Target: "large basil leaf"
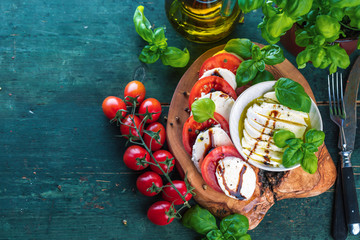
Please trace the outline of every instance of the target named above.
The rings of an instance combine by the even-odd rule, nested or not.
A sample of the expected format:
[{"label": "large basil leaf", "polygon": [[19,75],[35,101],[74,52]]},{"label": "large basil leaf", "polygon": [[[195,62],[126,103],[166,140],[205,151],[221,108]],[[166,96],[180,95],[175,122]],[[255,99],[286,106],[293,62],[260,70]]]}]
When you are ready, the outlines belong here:
[{"label": "large basil leaf", "polygon": [[238,214],[232,214],[222,219],[220,223],[220,230],[224,235],[225,236],[232,236],[236,239],[237,239],[246,233],[249,227],[249,223],[247,218],[245,216]]},{"label": "large basil leaf", "polygon": [[161,56],[161,59],[164,65],[169,65],[173,67],[185,67],[187,64],[190,58],[190,56],[189,51],[185,48],[183,51],[175,47],[167,47]]},{"label": "large basil leaf", "polygon": [[198,205],[195,205],[186,211],[182,218],[182,223],[184,226],[194,230],[200,234],[205,235],[211,231],[214,230],[218,230],[215,217],[207,210],[202,208]]},{"label": "large basil leaf", "polygon": [[306,112],[308,113],[310,110],[311,105],[311,101],[310,97],[306,94],[303,87],[298,83],[290,79],[286,78],[280,78],[276,83],[274,87],[276,96],[280,103],[286,106],[295,110]]},{"label": "large basil leaf", "polygon": [[253,79],[254,79],[258,71],[255,65],[255,61],[250,59],[251,60],[247,60],[241,63],[237,70],[236,75],[237,88],[242,86],[245,85]]},{"label": "large basil leaf", "polygon": [[305,142],[307,143],[311,143],[315,145],[313,146],[319,147],[323,144],[325,137],[325,133],[322,131],[314,129],[311,129],[307,131],[305,135]]},{"label": "large basil leaf", "polygon": [[305,47],[312,43],[311,42],[313,38],[313,36],[311,36],[307,30],[300,29],[300,30],[296,32],[296,36],[295,41],[298,46]]},{"label": "large basil leaf", "polygon": [[260,50],[263,52],[265,64],[270,65],[275,65],[280,63],[284,61],[285,59],[283,52],[283,50],[277,45],[267,45]]},{"label": "large basil leaf", "polygon": [[300,163],[304,156],[302,151],[301,148],[296,148],[288,147],[284,152],[282,160],[282,164],[287,168],[291,167],[299,163]]},{"label": "large basil leaf", "polygon": [[268,17],[266,16],[264,16],[263,21],[258,24],[258,28],[262,29],[261,30],[261,35],[268,43],[273,44],[277,43],[280,39],[280,37],[274,37],[270,35],[266,28],[268,20]]},{"label": "large basil leaf", "polygon": [[287,146],[286,140],[293,138],[295,138],[295,134],[292,132],[288,130],[282,129],[275,131],[273,135],[274,144],[280,148],[285,148],[283,147]]},{"label": "large basil leaf", "polygon": [[318,33],[322,35],[327,39],[334,41],[335,40],[339,37],[340,31],[340,25],[337,19],[328,15],[318,15],[316,19],[315,26]]},{"label": "large basil leaf", "polygon": [[310,45],[306,47],[306,49],[299,53],[296,58],[296,61],[299,69],[305,68],[306,67],[306,63],[311,60],[312,55],[313,47],[314,46]]},{"label": "large basil leaf", "polygon": [[312,55],[311,60],[314,66],[314,67],[318,68],[322,64],[323,60],[326,56],[326,52],[323,47],[319,47],[315,49]]},{"label": "large basil leaf", "polygon": [[301,165],[304,170],[305,171],[311,174],[313,174],[316,172],[318,164],[318,160],[315,154],[309,151],[305,150],[304,156],[301,162]]},{"label": "large basil leaf", "polygon": [[355,28],[360,29],[360,5],[356,6],[358,7],[353,7],[345,8],[345,14],[349,17],[350,21],[350,26]]},{"label": "large basil leaf", "polygon": [[312,6],[313,0],[290,0],[288,1],[287,1],[286,5],[283,9],[287,16],[292,17],[290,18],[296,19],[296,18],[306,14],[310,11]]},{"label": "large basil leaf", "polygon": [[202,98],[197,100],[192,103],[191,108],[193,115],[194,120],[199,123],[202,123],[208,120],[209,119],[214,117],[215,108],[216,108],[215,104],[213,100],[209,98]]},{"label": "large basil leaf", "polygon": [[266,25],[266,29],[269,35],[273,38],[279,37],[285,33],[286,31],[290,29],[295,21],[295,20],[288,16],[283,12],[284,13],[276,14],[269,18]]},{"label": "large basil leaf", "polygon": [[150,43],[154,40],[154,34],[152,30],[151,29],[151,25],[147,18],[145,16],[143,12],[144,11],[144,7],[140,5],[141,6],[138,6],[134,14],[133,19],[133,20],[135,27],[136,32],[146,41]]},{"label": "large basil leaf", "polygon": [[226,45],[224,49],[228,52],[231,52],[236,54],[244,59],[248,59],[252,56],[251,51],[252,48],[254,44],[248,39],[244,39],[244,38],[242,39],[231,39]]}]

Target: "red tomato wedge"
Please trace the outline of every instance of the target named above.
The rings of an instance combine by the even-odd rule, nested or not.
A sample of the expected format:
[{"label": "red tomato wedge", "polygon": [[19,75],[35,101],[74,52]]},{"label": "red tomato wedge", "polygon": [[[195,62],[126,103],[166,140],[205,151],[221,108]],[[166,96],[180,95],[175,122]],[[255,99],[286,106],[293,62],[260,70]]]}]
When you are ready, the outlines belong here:
[{"label": "red tomato wedge", "polygon": [[225,118],[223,117],[219,114],[215,112],[214,114],[214,118],[208,120],[202,123],[200,123],[196,122],[193,118],[193,116],[190,116],[184,124],[183,128],[182,137],[183,144],[185,149],[188,153],[190,156],[192,153],[192,147],[194,144],[197,136],[200,132],[210,128],[211,127],[215,125],[220,124],[221,128],[230,136],[229,131],[229,125]]},{"label": "red tomato wedge", "polygon": [[241,59],[232,54],[228,53],[221,53],[207,59],[203,64],[200,69],[199,74],[199,79],[203,74],[203,73],[216,67],[228,69],[236,75],[237,68],[238,68],[242,61]]},{"label": "red tomato wedge", "polygon": [[236,93],[226,80],[217,76],[209,76],[201,79],[195,83],[190,93],[189,98],[189,107],[191,110],[191,104],[198,98],[200,98],[202,93],[206,94],[215,91],[220,91],[227,94],[235,100],[236,100],[237,96]]},{"label": "red tomato wedge", "polygon": [[219,192],[223,192],[220,187],[217,180],[215,173],[218,162],[220,160],[230,156],[239,157],[237,158],[243,159],[234,146],[222,146],[214,149],[205,157],[201,165],[201,170],[202,176],[205,181],[210,187]]}]

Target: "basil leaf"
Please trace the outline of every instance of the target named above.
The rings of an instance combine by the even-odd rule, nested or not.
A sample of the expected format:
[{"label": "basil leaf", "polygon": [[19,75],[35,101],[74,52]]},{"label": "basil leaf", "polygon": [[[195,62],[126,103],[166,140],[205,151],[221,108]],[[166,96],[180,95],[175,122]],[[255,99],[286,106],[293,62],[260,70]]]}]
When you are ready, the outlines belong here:
[{"label": "basil leaf", "polygon": [[350,26],[355,28],[360,29],[360,13],[359,15],[360,9],[360,4],[356,7],[349,7],[345,8],[344,14],[345,14],[349,17],[350,21]]},{"label": "basil leaf", "polygon": [[338,44],[336,45],[326,47],[327,56],[329,56],[329,57],[332,62],[332,69],[330,69],[330,72],[331,74],[336,72],[336,68],[339,67],[345,69],[350,65],[350,61],[349,57],[346,52],[345,49],[341,48]]},{"label": "basil leaf", "polygon": [[354,7],[360,5],[360,0],[329,0],[329,4],[333,7],[343,8],[346,7]]},{"label": "basil leaf", "polygon": [[261,7],[263,3],[264,0],[238,0],[238,3],[239,7],[244,13],[248,13],[252,11]]},{"label": "basil leaf", "polygon": [[163,64],[165,65],[169,65],[173,67],[185,67],[189,61],[190,57],[190,55],[187,49],[185,48],[183,51],[175,47],[167,47],[165,51],[162,53],[161,58]]},{"label": "basil leaf", "polygon": [[314,145],[315,147],[319,147],[323,144],[325,137],[325,133],[322,131],[314,129],[311,129],[307,131],[305,135],[305,141],[306,143],[310,143]]},{"label": "basil leaf", "polygon": [[239,87],[245,85],[253,79],[254,79],[258,71],[255,65],[255,61],[250,59],[250,60],[243,61],[238,68],[236,73],[236,77],[237,87]]},{"label": "basil leaf", "polygon": [[256,67],[258,71],[263,72],[265,69],[265,62],[262,60],[255,62],[255,67]]},{"label": "basil leaf", "polygon": [[283,148],[287,145],[286,140],[293,138],[295,138],[295,134],[293,132],[283,129],[282,129],[274,132],[273,138],[275,145],[279,147],[279,148]]},{"label": "basil leaf", "polygon": [[273,6],[273,2],[268,0],[268,1],[265,2],[265,4],[263,4],[262,9],[263,14],[268,17],[271,17],[278,13],[278,9]]},{"label": "basil leaf", "polygon": [[212,230],[206,234],[207,239],[210,240],[223,240],[225,239],[221,231],[219,230]]},{"label": "basil leaf", "polygon": [[301,139],[297,138],[293,138],[285,140],[285,143],[290,147],[296,149],[301,148],[303,143]]},{"label": "basil leaf", "polygon": [[274,77],[269,71],[265,70],[262,72],[259,71],[256,75],[254,79],[252,80],[252,84],[254,85],[261,82],[270,81],[275,79]]},{"label": "basil leaf", "polygon": [[239,39],[232,39],[229,41],[228,42],[225,47],[224,50],[228,52],[234,53],[244,59],[248,59],[252,56],[251,51],[253,45],[255,45],[248,39],[244,39],[246,38],[241,39],[237,38]]},{"label": "basil leaf", "polygon": [[277,45],[267,45],[260,50],[263,52],[264,52],[264,58],[265,64],[270,65],[275,65],[280,63],[284,61],[285,59],[283,52],[283,50]]},{"label": "basil leaf", "polygon": [[296,33],[295,43],[299,46],[304,47],[308,46],[311,42],[313,38],[314,37],[310,35],[308,31],[304,30],[300,30],[300,31]]},{"label": "basil leaf", "polygon": [[194,230],[200,234],[205,235],[212,230],[218,230],[215,217],[207,210],[202,208],[198,205],[195,205],[186,211],[182,218],[182,224],[186,227]]},{"label": "basil leaf", "polygon": [[311,45],[308,46],[308,47],[297,55],[296,60],[297,64],[299,69],[305,68],[306,67],[306,63],[310,60],[312,56],[312,52]]},{"label": "basil leaf", "polygon": [[313,0],[288,0],[284,9],[283,9],[289,17],[295,19],[307,13],[311,10],[311,5],[312,7]]},{"label": "basil leaf", "polygon": [[303,143],[303,146],[306,150],[314,153],[318,151],[318,148],[312,143]]},{"label": "basil leaf", "polygon": [[244,235],[237,239],[240,240],[251,240],[251,236],[248,234],[246,234]]},{"label": "basil leaf", "polygon": [[316,17],[315,27],[317,32],[322,35],[327,39],[333,39],[333,41],[337,39],[335,38],[338,38],[340,33],[340,25],[337,19],[328,15],[320,15]]},{"label": "basil leaf", "polygon": [[314,66],[314,67],[318,68],[322,64],[323,60],[326,56],[326,52],[323,47],[317,47],[319,48],[315,49],[311,57],[311,60]]},{"label": "basil leaf", "polygon": [[258,24],[258,28],[262,29],[261,30],[261,35],[268,43],[273,44],[277,43],[280,39],[279,35],[278,37],[276,37],[272,36],[268,31],[266,27],[268,23],[269,18],[265,16],[263,19],[263,21]]},{"label": "basil leaf", "polygon": [[286,78],[280,78],[276,83],[274,87],[276,96],[280,103],[292,109],[308,113],[310,110],[311,105],[311,101],[310,97],[306,94],[304,88],[298,83],[290,79]]},{"label": "basil leaf", "polygon": [[282,36],[285,32],[291,28],[295,21],[291,18],[289,17],[283,12],[284,13],[277,14],[269,18],[266,25],[266,29],[268,33],[272,38],[276,38]]},{"label": "basil leaf", "polygon": [[199,123],[201,123],[206,121],[209,119],[214,117],[215,108],[216,108],[215,104],[213,100],[209,98],[204,98],[197,100],[192,103],[191,108],[193,115],[194,120]]},{"label": "basil leaf", "polygon": [[154,30],[154,45],[156,45],[159,49],[163,50],[166,49],[167,45],[167,39],[165,37],[165,31],[163,27],[159,27]]},{"label": "basil leaf", "polygon": [[134,13],[133,20],[135,27],[136,32],[146,41],[150,43],[153,42],[154,38],[154,34],[152,30],[151,29],[151,25],[147,18],[145,16],[143,12],[144,11],[144,7],[140,5],[141,6],[138,6]]},{"label": "basil leaf", "polygon": [[230,235],[234,237],[236,239],[246,233],[249,227],[249,223],[248,218],[244,216],[239,214],[232,214],[222,219],[220,223],[220,231],[225,235]]},{"label": "basil leaf", "polygon": [[300,163],[303,158],[304,155],[301,149],[302,148],[294,148],[290,147],[286,149],[283,155],[282,162],[283,166],[287,168],[291,167],[299,163]]},{"label": "basil leaf", "polygon": [[305,171],[311,174],[314,174],[316,172],[318,164],[318,160],[315,154],[311,152],[307,151],[305,151],[304,157],[301,162],[301,166],[304,170]]},{"label": "basil leaf", "polygon": [[154,51],[151,49],[155,49],[148,45],[146,45],[143,49],[141,53],[140,54],[139,58],[142,62],[150,64],[155,62],[159,59],[160,55],[160,54],[155,47],[156,50]]},{"label": "basil leaf", "polygon": [[260,47],[256,45],[253,45],[252,48],[252,60],[256,62],[262,60],[263,58],[263,53],[261,51]]}]

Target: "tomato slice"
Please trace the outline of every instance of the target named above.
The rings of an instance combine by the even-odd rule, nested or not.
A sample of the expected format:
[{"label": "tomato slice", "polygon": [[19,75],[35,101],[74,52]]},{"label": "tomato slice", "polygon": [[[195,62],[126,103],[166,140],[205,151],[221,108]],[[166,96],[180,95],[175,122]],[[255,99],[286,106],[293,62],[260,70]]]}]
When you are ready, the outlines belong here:
[{"label": "tomato slice", "polygon": [[208,70],[219,67],[227,69],[231,71],[235,74],[236,74],[237,69],[241,63],[242,61],[241,59],[232,54],[228,53],[221,53],[207,59],[203,64],[200,69],[199,74],[199,78]]},{"label": "tomato slice", "polygon": [[230,136],[229,131],[229,125],[225,118],[219,114],[215,112],[214,114],[214,118],[208,120],[202,123],[200,123],[196,122],[193,118],[193,116],[190,116],[184,124],[183,128],[182,137],[183,144],[185,149],[189,154],[190,156],[192,153],[192,147],[194,144],[197,136],[200,132],[210,128],[211,127],[215,125],[220,124],[221,128]]},{"label": "tomato slice", "polygon": [[243,159],[237,150],[234,146],[221,146],[212,150],[204,159],[201,165],[201,170],[202,176],[205,181],[210,187],[219,192],[223,192],[220,187],[217,180],[215,173],[218,162],[220,160],[230,156],[239,157],[237,158]]},{"label": "tomato slice", "polygon": [[228,82],[222,78],[217,76],[209,76],[201,79],[196,82],[193,87],[190,93],[189,98],[189,107],[191,110],[191,104],[198,98],[200,98],[202,93],[206,94],[210,92],[219,91],[220,91],[227,94],[235,100],[236,100],[237,96],[235,91],[234,90]]}]

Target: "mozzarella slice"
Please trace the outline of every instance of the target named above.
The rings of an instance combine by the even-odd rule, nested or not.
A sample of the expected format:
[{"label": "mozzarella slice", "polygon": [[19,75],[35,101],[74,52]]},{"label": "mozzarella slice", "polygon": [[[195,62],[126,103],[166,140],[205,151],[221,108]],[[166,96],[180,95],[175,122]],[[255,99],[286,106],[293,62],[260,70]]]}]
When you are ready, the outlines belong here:
[{"label": "mozzarella slice", "polygon": [[271,135],[263,134],[255,129],[246,121],[244,123],[244,131],[242,132],[246,132],[251,138],[262,141],[272,141],[272,137],[269,136]]},{"label": "mozzarella slice", "polygon": [[306,126],[302,125],[294,124],[278,120],[279,121],[275,121],[267,117],[261,115],[257,113],[253,110],[253,107],[250,107],[247,112],[247,117],[258,123],[263,126],[273,129],[285,129],[290,131],[294,133],[297,138],[301,138],[302,140],[305,130],[306,130]]},{"label": "mozzarella slice", "polygon": [[273,92],[268,92],[264,94],[264,98],[267,100],[273,101],[278,103],[279,102],[276,96],[275,91],[271,91]]},{"label": "mozzarella slice", "polygon": [[213,127],[201,133],[200,132],[198,136],[197,137],[193,146],[192,153],[192,160],[195,166],[199,172],[201,172],[201,168],[200,163],[204,158],[208,152],[210,152],[213,148],[221,146],[229,146],[233,145],[233,144],[230,138],[224,130],[219,127]]},{"label": "mozzarella slice", "polygon": [[280,109],[286,113],[287,114],[299,117],[299,118],[301,117],[307,119],[305,118],[309,118],[309,117],[308,113],[295,110],[293,110],[290,108],[280,104],[264,102],[263,101],[262,106],[271,110],[275,110]]},{"label": "mozzarella slice", "polygon": [[223,159],[219,160],[216,170],[216,176],[220,187],[226,195],[235,199],[244,200],[249,200],[253,194],[255,190],[256,184],[256,175],[254,171],[251,166],[239,158],[235,157],[226,157]]},{"label": "mozzarella slice", "polygon": [[292,110],[282,105],[278,104],[276,104],[262,103],[260,106],[256,104],[253,105],[253,110],[257,113],[264,116],[282,120],[290,122],[297,124],[302,124],[300,125],[308,126],[307,125],[304,118],[308,118],[308,116],[307,115],[303,116],[302,115],[297,113],[299,111]]},{"label": "mozzarella slice", "polygon": [[230,71],[230,70],[222,68],[215,68],[210,70],[209,70],[204,73],[201,77],[200,79],[204,77],[211,76],[217,76],[222,78],[229,83],[230,86],[235,90],[237,86],[236,82],[236,78],[235,74]]},{"label": "mozzarella slice", "polygon": [[251,153],[251,151],[247,149],[243,149],[243,153],[250,159],[261,163],[266,165],[270,165],[276,167],[282,166],[282,164],[280,162],[276,161],[273,160],[275,159],[269,158],[265,159],[264,156],[259,155],[254,153]]},{"label": "mozzarella slice", "polygon": [[229,122],[230,113],[234,103],[235,102],[233,98],[226,94],[220,91],[216,91],[204,95],[199,98],[200,99],[205,98],[209,98],[213,100],[215,104],[215,112],[219,113],[221,115]]},{"label": "mozzarella slice", "polygon": [[274,143],[270,142],[262,141],[252,138],[248,135],[246,131],[243,132],[242,146],[245,148],[252,148],[256,145],[260,146],[261,148],[268,149],[273,151],[284,152],[285,150],[284,148],[280,148],[275,145]]},{"label": "mozzarella slice", "polygon": [[245,121],[246,122],[259,132],[265,134],[272,135],[274,131],[274,130],[263,126],[259,124],[252,119],[248,118],[246,118]]},{"label": "mozzarella slice", "polygon": [[283,152],[273,151],[269,149],[267,149],[265,145],[265,147],[259,146],[261,145],[256,144],[255,147],[247,144],[248,143],[244,142],[244,137],[242,143],[243,147],[250,151],[252,151],[253,154],[257,154],[258,155],[267,157],[276,161],[280,161],[282,160]]}]

